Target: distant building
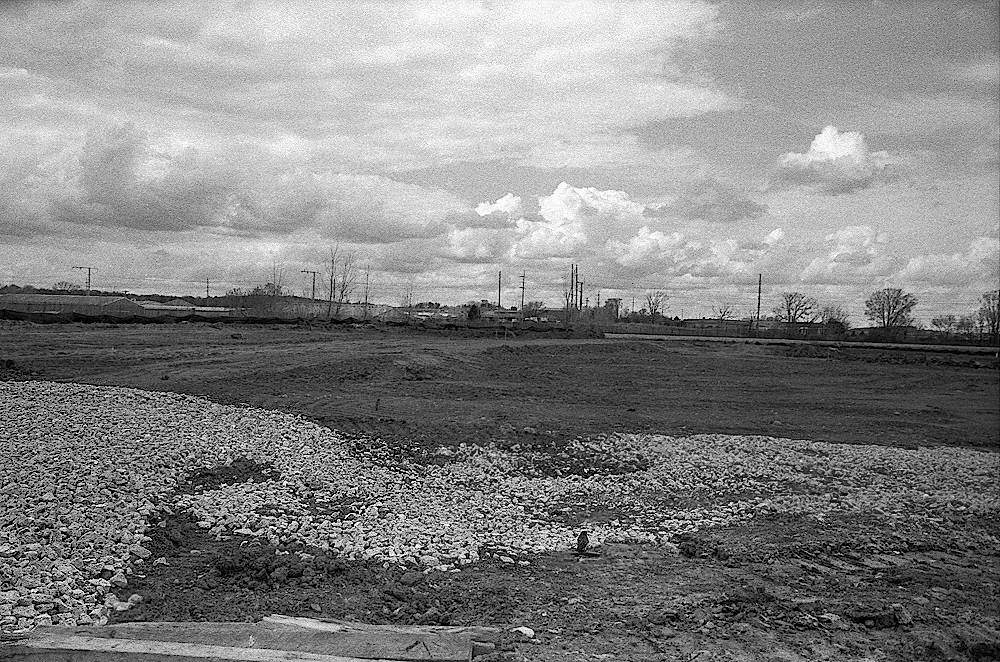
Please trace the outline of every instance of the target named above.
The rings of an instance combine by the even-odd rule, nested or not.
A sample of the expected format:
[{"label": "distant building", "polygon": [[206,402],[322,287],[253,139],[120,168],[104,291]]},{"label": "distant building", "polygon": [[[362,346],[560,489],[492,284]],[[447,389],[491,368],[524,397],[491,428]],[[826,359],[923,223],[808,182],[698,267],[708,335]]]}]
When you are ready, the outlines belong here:
[{"label": "distant building", "polygon": [[118,319],[197,316],[206,317],[238,317],[238,311],[232,308],[209,306],[196,306],[182,299],[175,299],[166,303],[144,300],[137,301],[119,296],[21,294],[0,294],[0,310],[39,315],[79,315],[89,317],[109,317]]},{"label": "distant building", "polygon": [[846,331],[846,338],[853,340],[879,342],[932,342],[940,340],[933,331],[926,330],[911,326],[901,327],[868,327],[854,328]]},{"label": "distant building", "polygon": [[842,338],[844,334],[844,327],[839,323],[804,322],[787,322],[775,320],[760,320],[756,325],[756,336],[765,337],[795,339],[835,339]]},{"label": "distant building", "polygon": [[718,318],[704,318],[700,319],[686,319],[682,320],[676,325],[688,330],[715,336],[724,336],[743,337],[748,335],[750,331],[750,321],[746,320],[720,319]]},{"label": "distant building", "polygon": [[120,296],[71,295],[18,294],[0,294],[0,309],[16,312],[36,314],[66,315],[73,314],[96,317],[107,316],[125,318],[141,316],[145,313],[145,309],[134,301]]},{"label": "distant building", "polygon": [[152,301],[136,301],[143,308],[143,317],[185,317],[189,316],[214,317],[232,317],[239,316],[239,311],[234,308],[210,306],[197,306],[182,299],[176,299],[163,303]]},{"label": "distant building", "polygon": [[379,306],[374,308],[371,316],[381,321],[398,322],[417,320],[453,321],[468,319],[468,310],[462,307],[453,307],[445,306],[437,308],[395,307]]},{"label": "distant building", "polygon": [[481,318],[486,320],[503,321],[511,321],[520,320],[522,316],[521,311],[502,310],[494,309],[481,312]]}]

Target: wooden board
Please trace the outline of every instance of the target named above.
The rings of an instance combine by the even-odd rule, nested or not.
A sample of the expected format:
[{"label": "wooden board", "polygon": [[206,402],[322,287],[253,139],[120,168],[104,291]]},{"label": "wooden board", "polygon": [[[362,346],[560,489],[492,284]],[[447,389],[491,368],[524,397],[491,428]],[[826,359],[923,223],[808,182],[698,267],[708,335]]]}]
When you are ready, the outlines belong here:
[{"label": "wooden board", "polygon": [[408,662],[454,662],[468,660],[471,647],[470,637],[458,634],[413,632],[405,633],[360,630],[328,631],[271,623],[226,623],[182,622],[178,623],[129,623],[105,627],[67,629],[52,625],[36,629],[41,634],[69,631],[77,635],[111,639],[127,639],[211,645],[239,648],[254,648],[338,655],[364,659],[390,659]]},{"label": "wooden board", "polygon": [[468,662],[473,656],[494,651],[499,634],[495,629],[476,627],[420,626],[385,626],[282,616],[271,616],[258,623],[154,622],[125,623],[110,626],[68,628],[56,626],[37,627],[27,639],[0,646],[0,659],[16,651],[21,659],[81,662],[100,659],[187,660],[325,660],[329,662],[385,660],[395,662]]},{"label": "wooden board", "polygon": [[324,619],[317,619],[279,615],[273,615],[264,618],[261,622],[279,625],[293,626],[306,629],[319,629],[324,631],[337,632],[359,631],[368,632],[392,632],[404,634],[425,633],[467,634],[471,639],[492,642],[497,642],[499,638],[499,630],[495,628],[479,626],[446,626],[424,625],[418,626],[396,625],[375,625]]},{"label": "wooden board", "polygon": [[277,615],[272,615],[263,619],[262,623],[289,626],[294,626],[300,628],[321,630],[327,632],[358,632],[370,635],[377,633],[392,633],[405,635],[435,633],[457,636],[467,636],[471,642],[472,654],[476,656],[494,652],[499,642],[499,629],[479,626],[413,626],[391,625],[372,625],[333,620],[325,620]]},{"label": "wooden board", "polygon": [[386,659],[377,660],[321,654],[252,648],[241,648],[198,644],[82,636],[73,634],[42,634],[37,636],[33,633],[31,637],[18,643],[0,646],[0,659],[33,662],[126,662],[133,659],[142,662],[384,662],[400,662]]}]

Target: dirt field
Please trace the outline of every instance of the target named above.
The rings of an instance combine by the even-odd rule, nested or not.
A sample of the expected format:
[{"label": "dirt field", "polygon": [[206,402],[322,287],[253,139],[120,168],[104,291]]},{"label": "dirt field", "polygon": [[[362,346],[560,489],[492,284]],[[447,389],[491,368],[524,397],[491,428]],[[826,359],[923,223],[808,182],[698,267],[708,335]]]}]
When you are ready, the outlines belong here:
[{"label": "dirt field", "polygon": [[[555,452],[570,438],[620,431],[685,435],[699,433],[754,434],[835,442],[975,447],[992,453],[1000,448],[1000,387],[996,358],[955,353],[773,346],[708,342],[467,338],[392,330],[202,325],[142,326],[40,326],[11,324],[0,327],[0,378],[33,378],[171,391],[299,414],[331,428],[374,438],[418,461],[434,461],[433,448],[465,442],[526,445]],[[134,586],[148,600],[127,618],[241,620],[278,612],[388,622],[437,622],[526,625],[537,632],[536,642],[511,644],[532,660],[626,659],[631,660],[998,659],[998,522],[974,518],[953,523],[902,522],[892,529],[876,516],[813,519],[785,516],[701,532],[677,542],[682,554],[640,545],[609,545],[598,558],[579,560],[568,553],[547,555],[525,567],[486,562],[461,573],[433,575],[411,587],[395,570],[323,560],[308,568],[289,568],[273,581],[274,550],[240,553],[236,542],[213,540],[190,522],[166,515],[154,530],[153,554],[169,559]],[[197,490],[220,476],[196,475],[181,490]],[[240,466],[234,481],[268,471],[267,467]]]}]

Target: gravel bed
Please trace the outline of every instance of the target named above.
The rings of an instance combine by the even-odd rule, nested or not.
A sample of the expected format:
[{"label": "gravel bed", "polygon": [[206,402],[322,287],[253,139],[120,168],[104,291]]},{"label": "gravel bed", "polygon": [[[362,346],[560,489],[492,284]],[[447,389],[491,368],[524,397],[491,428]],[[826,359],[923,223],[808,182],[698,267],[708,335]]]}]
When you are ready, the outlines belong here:
[{"label": "gravel bed", "polygon": [[[557,456],[536,457],[531,450],[469,444],[439,451],[444,463],[418,464],[397,457],[378,440],[365,444],[289,414],[223,405],[186,395],[35,381],[0,383],[0,626],[12,631],[50,623],[70,625],[106,622],[108,614],[142,601],[128,590],[130,575],[157,561],[145,546],[149,514],[159,511],[189,513],[213,535],[261,538],[276,543],[301,542],[340,558],[373,560],[425,571],[453,571],[489,556],[507,564],[530,564],[532,555],[573,548],[580,528],[588,528],[593,546],[612,541],[669,545],[676,535],[774,513],[799,513],[821,518],[832,513],[876,513],[892,521],[921,519],[960,526],[964,518],[997,515],[998,455],[957,448],[902,449],[879,446],[831,444],[753,436],[700,435],[680,438],[652,435],[616,435],[572,442]],[[279,477],[174,491],[193,470],[231,464],[240,458],[272,466]],[[580,473],[581,458],[601,458],[595,473]]]}]

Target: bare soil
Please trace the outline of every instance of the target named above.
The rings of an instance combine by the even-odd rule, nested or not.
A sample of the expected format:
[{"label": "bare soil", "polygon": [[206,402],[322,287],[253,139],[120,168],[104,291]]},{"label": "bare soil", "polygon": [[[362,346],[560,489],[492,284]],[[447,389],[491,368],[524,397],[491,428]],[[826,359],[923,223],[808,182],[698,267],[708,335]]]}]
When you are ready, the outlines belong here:
[{"label": "bare soil", "polygon": [[[197,394],[214,400],[293,412],[368,441],[371,437],[414,460],[435,461],[434,448],[463,442],[512,444],[531,449],[539,471],[587,472],[612,459],[568,457],[558,453],[568,439],[611,432],[758,434],[846,443],[964,446],[994,452],[1000,448],[1000,383],[995,356],[880,349],[828,349],[680,340],[649,341],[531,338],[468,338],[394,330],[182,324],[168,326],[8,324],[0,327],[0,378],[60,380]],[[162,512],[152,519],[152,558],[165,557],[168,565],[149,565],[132,589],[147,599],[120,619],[252,620],[274,612],[377,622],[528,625],[537,632],[536,643],[510,641],[510,648],[532,660],[841,660],[1000,660],[997,611],[1000,570],[997,547],[982,543],[1000,536],[1000,523],[971,517],[938,525],[901,522],[894,530],[876,518],[763,518],[741,526],[709,530],[677,541],[683,555],[641,545],[607,545],[599,557],[579,558],[569,552],[533,557],[527,567],[490,561],[420,581],[376,564],[344,563],[318,553],[311,563],[289,563],[280,550],[235,536],[219,542],[182,517]],[[198,472],[177,490],[200,490],[220,483],[262,478],[273,468],[239,462],[230,468]],[[600,471],[636,470],[610,465]]]}]

